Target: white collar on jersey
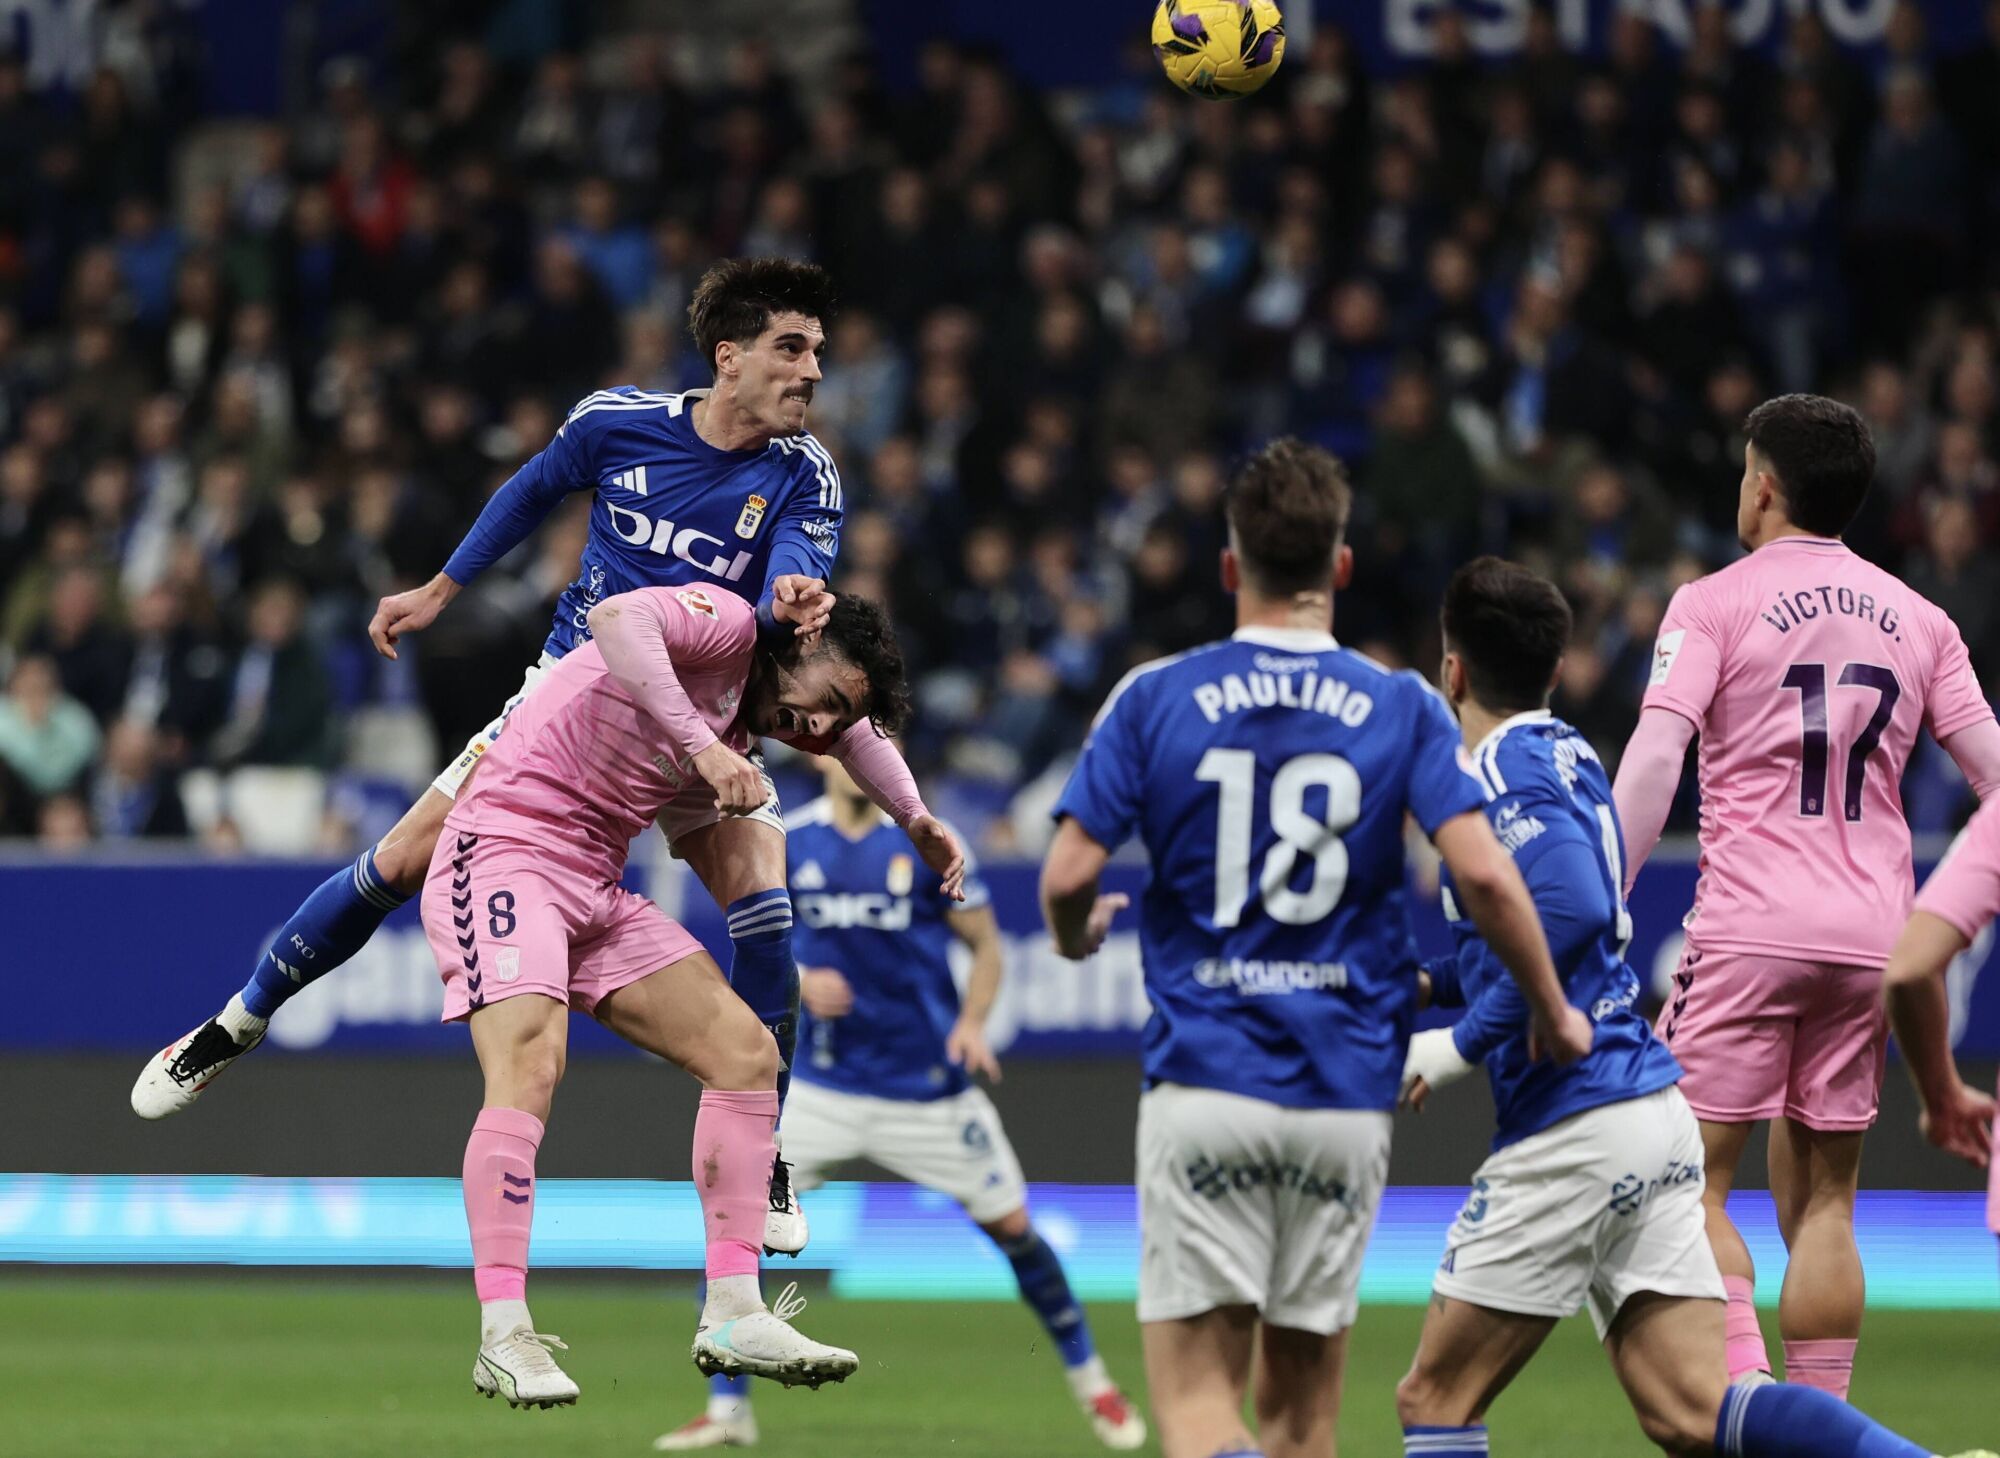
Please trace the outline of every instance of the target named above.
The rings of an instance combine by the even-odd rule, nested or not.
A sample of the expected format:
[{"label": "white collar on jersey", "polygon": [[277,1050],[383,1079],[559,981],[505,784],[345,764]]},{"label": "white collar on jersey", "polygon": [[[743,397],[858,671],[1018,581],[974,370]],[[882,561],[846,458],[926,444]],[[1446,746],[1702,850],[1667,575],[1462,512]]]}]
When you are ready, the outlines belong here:
[{"label": "white collar on jersey", "polygon": [[1471,751],[1472,758],[1477,763],[1513,729],[1527,724],[1549,722],[1553,717],[1550,710],[1543,709],[1518,713],[1497,724]]},{"label": "white collar on jersey", "polygon": [[1292,652],[1318,652],[1336,649],[1340,646],[1332,634],[1324,631],[1266,626],[1252,626],[1237,629],[1232,635],[1232,641],[1243,641]]}]

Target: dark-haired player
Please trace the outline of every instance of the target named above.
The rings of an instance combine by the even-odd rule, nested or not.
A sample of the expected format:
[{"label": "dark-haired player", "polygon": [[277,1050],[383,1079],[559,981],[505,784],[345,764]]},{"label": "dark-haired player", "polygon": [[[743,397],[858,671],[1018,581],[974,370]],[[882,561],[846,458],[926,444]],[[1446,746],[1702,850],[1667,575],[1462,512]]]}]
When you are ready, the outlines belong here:
[{"label": "dark-haired player", "polygon": [[[1465,905],[1518,978],[1543,1045],[1567,1062],[1590,1049],[1590,1024],[1564,997],[1526,889],[1481,811],[1485,800],[1443,701],[1416,673],[1393,673],[1334,641],[1334,600],[1353,568],[1343,537],[1350,497],[1340,462],[1316,447],[1281,439],[1248,460],[1227,490],[1223,586],[1237,597],[1234,637],[1135,669],[1106,702],[1056,810],[1060,824],[1041,877],[1044,912],[1058,951],[1074,959],[1095,951],[1125,898],[1097,894],[1108,855],[1136,833],[1153,864],[1139,922],[1148,1001],[1137,1159],[1142,1234],[1139,1307],[1151,1399],[1166,1458],[1298,1458],[1332,1451],[1348,1330],[1355,1320],[1361,1260],[1387,1175],[1390,1130],[1417,993],[1404,895],[1403,817],[1413,815],[1454,873]],[[1259,1448],[1242,1421],[1255,1357]]]},{"label": "dark-haired player", "polygon": [[[482,731],[382,841],[313,892],[278,932],[246,985],[222,1011],[151,1058],[132,1092],[134,1110],[155,1119],[187,1107],[219,1072],[263,1038],[271,1014],[291,995],[352,957],[394,909],[418,890],[447,811],[518,703],[556,662],[590,637],[589,610],[610,595],[644,586],[695,584],[753,601],[766,636],[809,635],[824,625],[831,600],[823,588],[837,549],[843,506],[840,479],[826,450],[804,429],[832,300],[830,281],[818,266],[770,258],[717,263],[704,275],[689,304],[690,331],[715,372],[712,390],[661,394],[624,387],[596,392],[577,403],[552,441],[496,492],[441,573],[423,587],[383,600],[369,630],[379,652],[394,658],[399,637],[426,628],[465,585],[528,536],[569,494],[595,493],[579,575],[563,594],[540,663],[528,669],[522,692]],[[774,1031],[789,1063],[796,989],[781,813],[769,789],[759,805],[677,825],[669,839],[728,915],[733,948],[732,983]],[[963,861],[950,835],[927,812],[897,751],[861,723],[831,749],[905,829],[954,895]],[[805,1242],[805,1225],[787,1191],[773,1186],[772,1245],[793,1253]]]},{"label": "dark-haired player", "polygon": [[449,812],[423,889],[422,919],[445,984],[444,1019],[467,1022],[484,1077],[484,1102],[467,1143],[462,1178],[482,1324],[474,1387],[518,1406],[572,1403],[578,1390],[549,1353],[561,1343],[535,1331],[525,1299],[538,1147],[564,1064],[569,1012],[588,1013],[632,1043],[684,1068],[703,1084],[690,1164],[705,1221],[707,1290],[693,1355],[703,1371],[763,1375],[789,1384],[841,1380],[855,1369],[854,1353],[810,1341],[787,1324],[802,1304],[783,1298],[767,1309],[757,1282],[777,1119],[780,1054],[772,1036],[687,931],[620,884],[630,844],[655,819],[669,830],[762,805],[767,790],[748,754],[758,735],[821,740],[861,721],[893,733],[909,707],[901,657],[880,609],[856,598],[834,604],[818,640],[760,648],[753,610],[744,600],[697,586],[621,592],[589,609],[594,641],[575,648],[514,711],[480,775]]},{"label": "dark-haired player", "polygon": [[1442,681],[1485,789],[1487,817],[1528,883],[1571,1005],[1587,1010],[1596,1030],[1590,1054],[1566,1068],[1531,1060],[1525,1005],[1478,930],[1458,912],[1448,874],[1443,894],[1458,950],[1426,964],[1436,1002],[1470,1005],[1457,1025],[1413,1038],[1405,1076],[1413,1103],[1484,1061],[1497,1107],[1499,1132],[1447,1241],[1412,1369],[1397,1389],[1406,1456],[1482,1458],[1489,1452],[1485,1414],[1562,1318],[1586,1307],[1647,1438],[1674,1455],[1722,1454],[1734,1458],[1929,1458],[1929,1454],[1820,1390],[1768,1383],[1730,1386],[1726,1370],[1723,1283],[1704,1229],[1701,1133],[1677,1084],[1681,1069],[1634,1007],[1640,982],[1623,958],[1631,930],[1623,899],[1619,829],[1605,772],[1590,744],[1545,708],[1567,644],[1572,615],[1554,585],[1526,569],[1488,556],[1458,571],[1444,597]]},{"label": "dark-haired player", "polygon": [[1688,741],[1700,733],[1701,868],[1680,965],[1659,1028],[1685,1071],[1684,1092],[1703,1124],[1708,1228],[1729,1293],[1730,1376],[1770,1371],[1754,1307],[1752,1258],[1724,1208],[1752,1127],[1770,1120],[1770,1179],[1780,1230],[1790,1252],[1779,1313],[1788,1378],[1846,1394],[1865,1298],[1851,1218],[1864,1130],[1875,1120],[1884,1053],[1881,971],[1913,899],[1912,845],[1898,790],[1920,728],[1929,728],[1984,797],[2000,780],[2000,733],[1957,630],[1943,612],[1842,544],[1874,474],[1874,446],[1858,413],[1822,396],[1788,395],[1768,401],[1749,414],[1737,530],[1750,556],[1678,590],[1662,623],[1640,721],[1621,760],[1614,791],[1626,839],[1628,887],[1656,843],[1675,793]]}]

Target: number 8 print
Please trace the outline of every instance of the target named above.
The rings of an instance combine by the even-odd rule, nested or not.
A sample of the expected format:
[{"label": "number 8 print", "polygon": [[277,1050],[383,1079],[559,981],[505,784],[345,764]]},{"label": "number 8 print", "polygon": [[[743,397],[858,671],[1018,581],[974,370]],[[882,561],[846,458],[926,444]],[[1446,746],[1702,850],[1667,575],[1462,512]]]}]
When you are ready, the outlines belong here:
[{"label": "number 8 print", "polygon": [[509,890],[499,890],[490,895],[486,904],[489,915],[489,935],[496,939],[503,939],[511,935],[517,926],[517,918],[514,913],[515,898]]}]

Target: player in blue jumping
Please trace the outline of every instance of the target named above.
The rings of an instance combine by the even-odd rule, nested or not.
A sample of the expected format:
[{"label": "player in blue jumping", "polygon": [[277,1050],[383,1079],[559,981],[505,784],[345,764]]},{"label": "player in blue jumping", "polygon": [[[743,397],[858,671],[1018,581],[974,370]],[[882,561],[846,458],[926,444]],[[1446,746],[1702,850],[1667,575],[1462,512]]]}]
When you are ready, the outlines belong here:
[{"label": "player in blue jumping", "polygon": [[[1246,462],[1228,489],[1223,585],[1237,597],[1234,637],[1135,669],[1105,704],[1055,812],[1060,823],[1042,874],[1043,909],[1059,952],[1077,958],[1095,951],[1125,898],[1098,894],[1108,855],[1136,832],[1153,862],[1139,917],[1145,987],[1154,1010],[1146,1028],[1136,1156],[1142,1233],[1139,1306],[1151,1399],[1166,1458],[1300,1458],[1332,1452],[1347,1332],[1355,1319],[1361,1260],[1387,1175],[1391,1121],[1417,1001],[1416,957],[1405,906],[1404,815],[1412,815],[1454,871],[1465,903],[1518,976],[1548,1051],[1573,1060],[1590,1048],[1589,1021],[1565,1002],[1526,888],[1481,811],[1485,800],[1442,699],[1415,673],[1388,671],[1333,639],[1334,597],[1353,567],[1343,536],[1350,496],[1340,464],[1323,450],[1281,439]],[[1254,1354],[1258,1441],[1243,1425]]]},{"label": "player in blue jumping", "polygon": [[1589,1056],[1564,1068],[1531,1059],[1527,1008],[1474,922],[1454,870],[1447,870],[1442,896],[1458,950],[1425,966],[1434,1003],[1468,1006],[1458,1024],[1414,1037],[1405,1071],[1410,1100],[1420,1108],[1433,1091],[1485,1062],[1498,1112],[1499,1132],[1448,1238],[1413,1366],[1396,1392],[1407,1456],[1481,1458],[1489,1452],[1485,1413],[1561,1319],[1586,1306],[1646,1436],[1670,1454],[1760,1458],[1931,1458],[1928,1454],[1827,1393],[1807,1387],[1726,1378],[1723,1284],[1704,1230],[1702,1138],[1679,1087],[1680,1067],[1635,1007],[1640,982],[1623,957],[1632,931],[1622,896],[1622,837],[1606,772],[1590,744],[1545,707],[1572,627],[1569,609],[1553,584],[1526,569],[1487,556],[1459,570],[1444,597],[1444,684],[1483,789],[1487,819],[1527,881],[1571,1004],[1588,1011],[1596,1033]]},{"label": "player in blue jumping", "polygon": [[[916,1184],[950,1196],[998,1247],[1065,1369],[1071,1393],[1099,1440],[1115,1450],[1137,1449],[1146,1439],[1145,1421],[1110,1378],[1057,1254],[1030,1222],[1022,1171],[993,1103],[971,1075],[1000,1076],[984,1030],[1003,978],[1003,942],[985,887],[969,863],[962,904],[949,901],[914,866],[909,845],[840,764],[824,760],[826,796],[789,817],[790,887],[799,920],[795,943],[803,966],[800,1060],[781,1128],[796,1188],[810,1192],[834,1166],[865,1158]],[[654,1441],[659,1451],[752,1446],[759,1439],[745,1380],[717,1376],[704,1414]],[[971,953],[963,1000],[949,961],[955,941]]]},{"label": "player in blue jumping", "polygon": [[[292,994],[351,959],[390,913],[419,890],[445,815],[520,698],[533,690],[544,669],[589,637],[587,613],[606,597],[642,587],[695,583],[753,599],[766,632],[808,635],[822,627],[833,602],[824,585],[837,551],[843,511],[841,480],[826,449],[805,428],[832,301],[829,277],[816,265],[775,259],[737,259],[717,263],[703,276],[688,305],[691,334],[715,373],[711,390],[661,394],[624,387],[594,392],[575,405],[553,440],[495,493],[442,571],[425,586],[382,600],[369,631],[378,652],[394,659],[398,639],[426,628],[466,585],[526,538],[571,494],[594,493],[579,575],[561,596],[540,663],[528,668],[522,689],[382,840],[315,890],[282,926],[241,991],[217,1014],[151,1058],[132,1092],[135,1112],[156,1119],[186,1108],[217,1075],[263,1039],[270,1017]],[[774,1032],[785,1064],[791,1060],[796,989],[782,817],[774,792],[758,811],[684,831],[673,843],[729,917],[734,987]],[[899,753],[864,722],[827,749],[850,764],[956,896],[963,860],[950,834],[926,811]],[[795,1254],[807,1237],[780,1164],[774,1175],[771,1246]]]}]

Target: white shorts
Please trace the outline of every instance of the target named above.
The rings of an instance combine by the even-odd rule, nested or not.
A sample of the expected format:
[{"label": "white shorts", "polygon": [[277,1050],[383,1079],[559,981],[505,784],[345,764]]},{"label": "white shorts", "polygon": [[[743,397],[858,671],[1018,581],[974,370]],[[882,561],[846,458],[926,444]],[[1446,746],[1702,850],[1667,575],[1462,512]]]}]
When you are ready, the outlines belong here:
[{"label": "white shorts", "polygon": [[1704,1153],[1696,1120],[1677,1086],[1587,1111],[1493,1154],[1478,1170],[1468,1199],[1447,1236],[1447,1248],[1432,1287],[1435,1293],[1499,1311],[1562,1318],[1587,1305],[1601,1340],[1626,1300],[1640,1292],[1723,1301],[1725,1292],[1706,1234],[1702,1203]]},{"label": "white shorts", "polygon": [[1138,1315],[1141,1322],[1181,1319],[1226,1306],[1254,1305],[1269,1324],[1330,1336],[1354,1323],[1362,1259],[1386,1183],[1391,1139],[1391,1115],[1369,1110],[1289,1109],[1247,1096],[1164,1083],[1141,1095],[1136,1153],[1142,1236]]},{"label": "white shorts", "polygon": [[990,1223],[1025,1207],[1026,1191],[1021,1168],[990,1098],[977,1086],[937,1101],[891,1099],[855,1094],[796,1078],[789,1093],[781,1120],[782,1150],[797,1188],[809,1190],[824,1182],[829,1167],[864,1158],[913,1183],[957,1199],[975,1222]]},{"label": "white shorts", "polygon": [[[558,659],[544,651],[537,663],[526,669],[522,686],[503,706],[498,716],[470,739],[461,754],[433,780],[433,788],[453,801],[476,765],[499,736],[509,715],[534,689]],[[671,846],[681,837],[723,819],[712,791],[698,781],[663,807],[656,822]],[[782,808],[760,752],[753,750],[749,756],[759,772],[766,795],[765,803],[751,814],[737,818],[765,823],[784,835]]]}]

